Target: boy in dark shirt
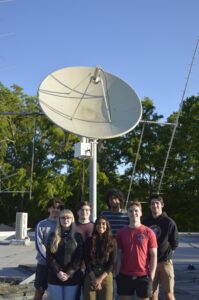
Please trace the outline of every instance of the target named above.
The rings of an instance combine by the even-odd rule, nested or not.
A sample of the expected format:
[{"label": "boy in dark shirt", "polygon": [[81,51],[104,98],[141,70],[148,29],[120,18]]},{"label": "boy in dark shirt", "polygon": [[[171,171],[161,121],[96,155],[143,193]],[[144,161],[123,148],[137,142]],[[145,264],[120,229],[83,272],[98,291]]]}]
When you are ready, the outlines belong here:
[{"label": "boy in dark shirt", "polygon": [[151,196],[150,201],[150,207],[151,213],[149,217],[145,219],[142,223],[147,226],[151,228],[154,232],[157,238],[158,246],[158,261],[156,273],[154,281],[154,291],[153,295],[152,300],[158,300],[158,294],[159,290],[158,285],[159,280],[161,281],[162,289],[166,300],[174,300],[174,271],[172,259],[173,254],[174,250],[178,247],[178,231],[177,226],[173,219],[167,216],[166,212],[163,212],[164,202],[162,197],[156,194]]}]

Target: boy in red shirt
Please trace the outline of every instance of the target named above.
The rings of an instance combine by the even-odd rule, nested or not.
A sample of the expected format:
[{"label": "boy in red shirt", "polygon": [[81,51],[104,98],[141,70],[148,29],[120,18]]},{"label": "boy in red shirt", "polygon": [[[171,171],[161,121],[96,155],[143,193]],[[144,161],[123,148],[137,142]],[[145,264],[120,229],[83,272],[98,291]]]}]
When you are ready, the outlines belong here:
[{"label": "boy in red shirt", "polygon": [[121,300],[130,300],[132,296],[136,292],[137,297],[141,300],[145,300],[149,299],[152,295],[152,281],[153,281],[157,264],[157,244],[156,237],[153,231],[149,228],[142,224],[140,219],[142,215],[142,210],[141,203],[137,202],[130,202],[127,207],[130,224],[126,226],[118,231],[117,235],[118,253],[118,264],[117,268],[118,274],[116,278],[118,295],[119,295]]}]

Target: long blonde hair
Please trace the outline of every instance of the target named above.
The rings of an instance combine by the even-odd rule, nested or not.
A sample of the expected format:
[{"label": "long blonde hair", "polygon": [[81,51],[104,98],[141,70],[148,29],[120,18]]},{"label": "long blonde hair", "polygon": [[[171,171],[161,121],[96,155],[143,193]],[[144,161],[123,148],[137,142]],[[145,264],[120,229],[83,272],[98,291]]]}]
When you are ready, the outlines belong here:
[{"label": "long blonde hair", "polygon": [[53,238],[51,242],[50,249],[52,253],[56,253],[58,249],[58,246],[61,240],[62,227],[60,221],[60,217],[67,216],[72,217],[71,230],[71,236],[72,238],[76,243],[75,238],[75,233],[77,232],[75,222],[74,216],[72,211],[68,209],[63,209],[65,210],[61,210],[59,217],[57,221],[57,224]]}]

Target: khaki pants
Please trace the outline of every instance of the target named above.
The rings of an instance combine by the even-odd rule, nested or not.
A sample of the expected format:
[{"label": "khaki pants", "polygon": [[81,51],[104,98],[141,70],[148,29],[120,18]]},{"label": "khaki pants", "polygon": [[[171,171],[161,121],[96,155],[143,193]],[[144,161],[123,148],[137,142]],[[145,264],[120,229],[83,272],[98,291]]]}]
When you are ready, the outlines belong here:
[{"label": "khaki pants", "polygon": [[90,278],[89,274],[86,274],[84,282],[84,300],[111,300],[113,297],[113,277],[111,272],[110,272],[107,277],[103,280],[102,285],[102,290],[96,291],[92,289],[91,279]]},{"label": "khaki pants", "polygon": [[158,284],[160,280],[162,288],[162,289],[164,293],[174,293],[174,271],[172,259],[167,261],[160,262],[157,264],[156,275],[155,273],[154,284],[154,291],[158,290]]}]

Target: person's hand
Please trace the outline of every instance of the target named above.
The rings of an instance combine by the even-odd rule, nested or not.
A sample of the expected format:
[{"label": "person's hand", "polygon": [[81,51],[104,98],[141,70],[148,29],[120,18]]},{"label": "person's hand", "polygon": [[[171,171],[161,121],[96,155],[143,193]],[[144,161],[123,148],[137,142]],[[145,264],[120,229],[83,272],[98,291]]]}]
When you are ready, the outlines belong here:
[{"label": "person's hand", "polygon": [[95,284],[94,285],[96,290],[101,290],[102,288],[102,280],[99,276],[97,279],[96,277]]},{"label": "person's hand", "polygon": [[69,276],[69,275],[62,271],[60,271],[57,273],[57,277],[63,282],[68,280]]},{"label": "person's hand", "polygon": [[95,290],[95,287],[96,279],[95,275],[93,271],[92,270],[89,274],[91,281],[91,285],[93,290]]}]

